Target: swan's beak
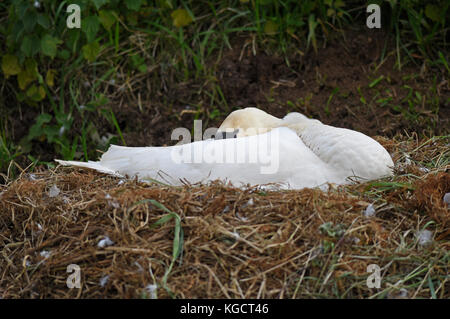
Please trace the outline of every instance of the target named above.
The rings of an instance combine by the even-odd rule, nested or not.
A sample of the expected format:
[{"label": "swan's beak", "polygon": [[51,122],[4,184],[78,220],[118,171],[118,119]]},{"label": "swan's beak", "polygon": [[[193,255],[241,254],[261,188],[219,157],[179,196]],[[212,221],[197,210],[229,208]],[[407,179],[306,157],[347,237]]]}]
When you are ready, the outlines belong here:
[{"label": "swan's beak", "polygon": [[219,140],[217,139],[222,139],[237,138],[239,134],[239,129],[236,129],[232,131],[227,130],[225,131],[220,131],[218,130],[214,136],[214,139]]},{"label": "swan's beak", "polygon": [[221,139],[238,138],[257,135],[266,133],[271,131],[274,128],[258,127],[255,128],[251,127],[244,128],[240,127],[242,128],[227,128],[224,130],[219,128],[215,135],[215,139]]}]

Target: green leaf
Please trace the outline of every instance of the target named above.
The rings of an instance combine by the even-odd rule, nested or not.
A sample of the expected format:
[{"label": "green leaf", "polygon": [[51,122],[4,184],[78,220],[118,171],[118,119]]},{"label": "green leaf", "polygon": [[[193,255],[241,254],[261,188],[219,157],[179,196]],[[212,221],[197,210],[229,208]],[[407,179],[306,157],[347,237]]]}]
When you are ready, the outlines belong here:
[{"label": "green leaf", "polygon": [[131,61],[133,66],[136,67],[141,64],[145,62],[145,59],[138,54],[134,54],[136,55],[131,55],[130,58]]},{"label": "green leaf", "polygon": [[42,14],[38,14],[37,19],[37,23],[43,27],[44,29],[48,29],[50,26],[50,21],[46,15]]},{"label": "green leaf", "polygon": [[26,59],[24,64],[25,70],[34,76],[37,76],[38,72],[38,66],[36,60],[32,59],[33,58],[29,58],[27,59]]},{"label": "green leaf", "polygon": [[314,14],[310,14],[308,19],[308,23],[309,31],[307,39],[307,46],[308,48],[311,42],[313,46],[315,52],[317,52],[317,42],[316,38],[315,29],[317,27],[318,23],[316,19],[315,18]]},{"label": "green leaf", "polygon": [[45,34],[41,40],[41,49],[43,54],[49,56],[53,59],[56,55],[57,51],[57,47],[62,41],[57,38],[52,36],[48,34]]},{"label": "green leaf", "polygon": [[54,126],[47,126],[43,127],[42,131],[45,135],[47,139],[48,143],[53,143],[58,136],[59,134],[59,129],[57,126],[53,125]]},{"label": "green leaf", "polygon": [[341,0],[337,0],[335,3],[335,7],[338,8],[340,8],[345,6],[345,3]]},{"label": "green leaf", "polygon": [[39,53],[40,45],[40,40],[38,36],[33,34],[34,35],[26,35],[23,40],[21,46],[21,51],[26,55],[24,56],[30,57],[34,56],[38,51]]},{"label": "green leaf", "polygon": [[[109,103],[110,101],[105,95],[101,94],[99,94],[96,98],[95,100],[88,102],[87,106],[91,106],[95,108],[98,108],[105,105]],[[105,110],[105,115],[107,115],[108,111],[109,110]]]},{"label": "green leaf", "polygon": [[148,72],[147,71],[147,66],[144,64],[140,64],[142,65],[137,66],[138,71],[142,73]]},{"label": "green leaf", "polygon": [[17,57],[9,54],[7,54],[2,57],[2,70],[6,77],[8,77],[12,75],[18,75],[21,70]]},{"label": "green leaf", "polygon": [[75,29],[69,29],[65,37],[64,43],[64,47],[70,51],[71,51],[71,54],[75,55],[79,52],[81,44],[86,44],[85,39],[81,39],[83,35],[83,32],[80,32],[79,29],[73,28]]},{"label": "green leaf", "polygon": [[137,12],[130,12],[130,13],[126,15],[127,23],[131,25],[132,26],[136,26],[138,24],[138,20],[139,16]]},{"label": "green leaf", "polygon": [[135,11],[138,11],[140,9],[142,2],[142,0],[125,0],[125,3],[128,9]]},{"label": "green leaf", "polygon": [[425,13],[427,17],[433,21],[437,22],[441,21],[441,11],[439,7],[435,5],[429,4],[426,5]]},{"label": "green leaf", "polygon": [[20,3],[15,4],[16,13],[19,19],[22,20],[24,17],[25,13],[26,13],[28,8],[31,7],[29,3],[24,2],[20,2]]},{"label": "green leaf", "polygon": [[89,42],[93,42],[97,33],[99,29],[99,24],[100,26],[99,20],[97,16],[90,16],[82,20],[81,30],[86,34],[87,40]]},{"label": "green leaf", "polygon": [[17,75],[17,79],[19,87],[21,90],[25,90],[30,83],[37,77],[35,76],[27,70],[23,70]]},{"label": "green leaf", "polygon": [[277,33],[278,29],[278,25],[274,22],[270,20],[268,21],[267,21],[264,27],[264,33],[268,35],[275,35]]},{"label": "green leaf", "polygon": [[25,90],[30,83],[37,79],[39,75],[37,66],[37,62],[33,59],[26,59],[25,61],[24,68],[17,76],[17,83],[18,83],[21,90]]},{"label": "green leaf", "polygon": [[93,42],[88,44],[87,44],[82,47],[82,50],[84,58],[90,62],[96,61],[95,60],[98,55],[100,51],[100,46],[97,42]]},{"label": "green leaf", "polygon": [[30,99],[36,102],[38,102],[44,99],[46,94],[45,93],[45,89],[41,86],[32,85],[27,91],[26,94]]},{"label": "green leaf", "polygon": [[92,1],[94,4],[97,10],[102,6],[108,2],[108,0],[92,0]]},{"label": "green leaf", "polygon": [[432,281],[431,276],[428,276],[428,286],[430,290],[430,292],[432,299],[437,299],[436,292],[434,285]]},{"label": "green leaf", "polygon": [[45,82],[49,87],[53,87],[54,85],[54,79],[56,74],[56,70],[52,69],[48,69],[46,76]]},{"label": "green leaf", "polygon": [[46,113],[41,113],[36,119],[36,123],[32,125],[29,131],[29,137],[33,138],[41,135],[41,129],[44,124],[48,123],[52,120],[52,116],[51,115]]},{"label": "green leaf", "polygon": [[22,21],[23,21],[24,27],[26,32],[31,32],[35,26],[37,22],[37,15],[36,11],[32,10],[28,10],[25,14]]},{"label": "green leaf", "polygon": [[110,30],[111,26],[115,23],[116,19],[114,15],[111,10],[100,10],[99,13],[99,18],[100,22],[106,30]]},{"label": "green leaf", "polygon": [[22,22],[22,21],[18,20],[20,21],[16,21],[13,27],[12,31],[12,35],[14,35],[14,41],[17,42],[18,42],[22,35],[24,30],[24,26]]},{"label": "green leaf", "polygon": [[174,10],[171,14],[172,20],[173,18],[173,25],[176,27],[183,27],[189,25],[193,20],[187,11],[188,10],[182,9],[176,9],[178,10]]},{"label": "green leaf", "polygon": [[21,51],[27,56],[31,56],[32,50],[32,41],[30,36],[25,36],[22,42],[21,47]]},{"label": "green leaf", "polygon": [[60,59],[66,60],[70,58],[70,52],[68,50],[64,49],[62,50],[58,50],[57,54],[59,58],[62,58]]},{"label": "green leaf", "polygon": [[382,75],[376,79],[369,84],[369,88],[372,88],[376,86],[380,81],[384,79],[384,76]]}]

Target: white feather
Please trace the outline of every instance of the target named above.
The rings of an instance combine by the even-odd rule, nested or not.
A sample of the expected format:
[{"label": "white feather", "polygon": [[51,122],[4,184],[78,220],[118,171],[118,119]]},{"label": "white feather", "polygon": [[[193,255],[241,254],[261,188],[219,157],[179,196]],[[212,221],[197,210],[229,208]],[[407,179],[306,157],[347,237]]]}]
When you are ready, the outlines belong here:
[{"label": "white feather", "polygon": [[[307,147],[325,162],[336,172],[340,172],[343,176],[350,177],[358,177],[362,179],[370,180],[392,175],[392,169],[394,164],[390,155],[377,141],[359,132],[343,128],[338,128],[322,124],[321,121],[308,119],[299,113],[292,113],[287,116],[286,126],[296,131]],[[291,119],[298,115],[297,122]]]}]

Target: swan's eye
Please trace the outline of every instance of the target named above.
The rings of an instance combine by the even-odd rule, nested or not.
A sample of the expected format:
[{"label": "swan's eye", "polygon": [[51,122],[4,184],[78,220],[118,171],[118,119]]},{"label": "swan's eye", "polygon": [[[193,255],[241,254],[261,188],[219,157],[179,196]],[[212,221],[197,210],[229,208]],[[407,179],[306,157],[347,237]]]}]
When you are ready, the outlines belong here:
[{"label": "swan's eye", "polygon": [[239,131],[239,129],[237,129],[232,132],[228,132],[224,131],[216,133],[214,137],[214,139],[222,139],[237,138],[237,135]]},{"label": "swan's eye", "polygon": [[227,137],[227,133],[223,131],[221,132],[217,132],[214,137],[214,139],[218,140],[219,139],[226,139]]}]

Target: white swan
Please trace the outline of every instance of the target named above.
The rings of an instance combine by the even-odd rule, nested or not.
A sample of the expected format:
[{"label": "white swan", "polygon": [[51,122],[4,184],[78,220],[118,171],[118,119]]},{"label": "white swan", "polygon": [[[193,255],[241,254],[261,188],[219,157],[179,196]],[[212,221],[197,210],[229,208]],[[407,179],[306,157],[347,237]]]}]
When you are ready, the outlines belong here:
[{"label": "white swan", "polygon": [[234,186],[276,183],[282,188],[299,189],[306,187],[316,187],[327,183],[346,184],[354,180],[372,180],[392,175],[394,164],[390,155],[379,143],[364,134],[352,130],[325,125],[317,120],[310,119],[299,113],[289,113],[282,120],[255,108],[246,108],[231,113],[219,127],[217,136],[230,131],[236,138],[218,139],[211,139],[167,147],[127,147],[112,145],[98,162],[56,161],[61,164],[90,168],[102,172],[119,176],[136,176],[142,180],[154,180],[173,185],[179,185],[186,182],[190,183],[205,182],[218,179],[231,182]]}]

